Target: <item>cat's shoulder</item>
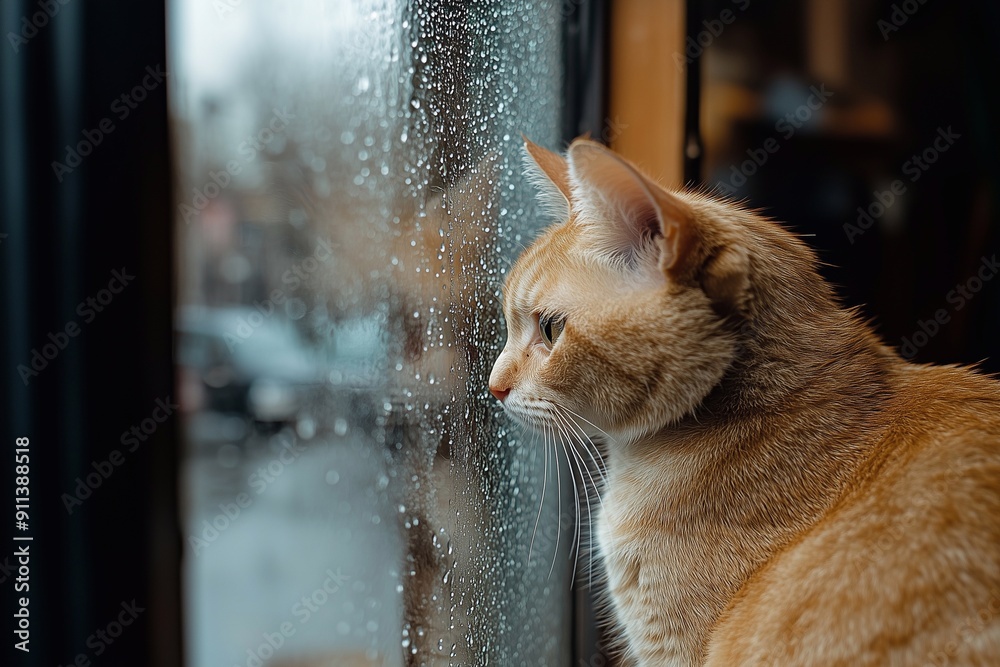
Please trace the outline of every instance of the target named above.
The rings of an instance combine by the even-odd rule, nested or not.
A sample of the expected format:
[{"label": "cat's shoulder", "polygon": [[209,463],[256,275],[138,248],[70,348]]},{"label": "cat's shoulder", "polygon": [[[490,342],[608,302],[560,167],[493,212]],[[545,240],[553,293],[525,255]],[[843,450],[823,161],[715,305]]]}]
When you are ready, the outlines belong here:
[{"label": "cat's shoulder", "polygon": [[[775,556],[747,582],[718,621],[709,650],[709,664],[831,664],[838,661],[854,665],[921,664],[939,653],[969,665],[984,657],[1000,653],[1000,456],[1000,382],[964,368],[908,365],[900,370],[896,407],[877,456],[855,486],[829,514]],[[967,624],[985,613],[995,622]]]}]

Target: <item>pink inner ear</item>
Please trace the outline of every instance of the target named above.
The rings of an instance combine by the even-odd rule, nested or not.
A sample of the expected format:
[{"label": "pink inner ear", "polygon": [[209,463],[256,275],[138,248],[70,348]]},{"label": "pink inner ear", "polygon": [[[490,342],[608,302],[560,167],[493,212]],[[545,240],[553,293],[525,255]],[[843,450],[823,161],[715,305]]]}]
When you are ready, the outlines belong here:
[{"label": "pink inner ear", "polygon": [[611,255],[633,259],[652,239],[663,235],[660,217],[660,207],[645,179],[623,160],[598,144],[577,141],[570,148],[570,179],[573,190],[573,207],[582,223],[591,226],[603,250]]},{"label": "pink inner ear", "polygon": [[639,234],[643,242],[653,239],[663,234],[658,212],[654,208],[650,207],[648,211],[638,217],[636,223],[636,229]]}]

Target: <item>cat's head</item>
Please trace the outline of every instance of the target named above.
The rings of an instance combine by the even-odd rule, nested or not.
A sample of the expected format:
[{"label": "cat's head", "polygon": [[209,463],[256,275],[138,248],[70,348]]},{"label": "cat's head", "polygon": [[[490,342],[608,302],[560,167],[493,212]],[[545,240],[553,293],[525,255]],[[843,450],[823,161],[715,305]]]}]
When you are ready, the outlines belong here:
[{"label": "cat's head", "polygon": [[[563,222],[548,229],[526,250],[511,269],[504,288],[504,311],[509,338],[490,375],[490,389],[517,421],[540,430],[572,429],[573,422],[589,431],[596,427],[624,442],[654,432],[694,411],[744,350],[740,335],[762,311],[758,303],[762,289],[781,291],[781,267],[811,271],[811,252],[780,227],[732,204],[702,194],[667,191],[609,149],[588,140],[576,140],[563,157],[526,142],[526,164],[547,208],[557,210]],[[761,260],[762,248],[778,249]]]}]

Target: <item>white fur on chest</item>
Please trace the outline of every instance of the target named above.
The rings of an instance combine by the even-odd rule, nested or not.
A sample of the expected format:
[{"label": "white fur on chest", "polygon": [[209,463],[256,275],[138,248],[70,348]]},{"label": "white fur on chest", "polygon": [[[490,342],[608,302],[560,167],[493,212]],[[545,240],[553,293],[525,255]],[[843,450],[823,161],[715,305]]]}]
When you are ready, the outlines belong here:
[{"label": "white fur on chest", "polygon": [[629,652],[641,667],[652,666],[688,667],[700,664],[705,638],[724,602],[712,573],[717,554],[709,554],[711,546],[660,510],[674,480],[661,466],[628,469],[624,475],[612,475],[598,524],[598,543],[607,573],[609,591],[617,621],[625,635]]}]

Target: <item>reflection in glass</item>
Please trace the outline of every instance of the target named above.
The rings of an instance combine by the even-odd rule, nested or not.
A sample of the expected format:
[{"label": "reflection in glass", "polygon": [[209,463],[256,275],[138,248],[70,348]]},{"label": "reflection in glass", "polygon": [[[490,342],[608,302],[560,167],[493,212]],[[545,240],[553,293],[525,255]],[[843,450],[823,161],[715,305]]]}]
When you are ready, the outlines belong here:
[{"label": "reflection in glass", "polygon": [[187,438],[183,471],[187,648],[190,665],[565,664],[569,659],[569,539],[557,540],[557,496],[553,464],[540,510],[544,468],[539,448],[510,429],[486,389],[488,370],[503,340],[498,299],[504,270],[537,229],[545,224],[520,173],[521,132],[550,147],[559,141],[561,54],[559,5],[522,2],[382,2],[301,0],[262,4],[178,0],[171,5],[171,98],[177,162],[178,325],[177,358]]}]

